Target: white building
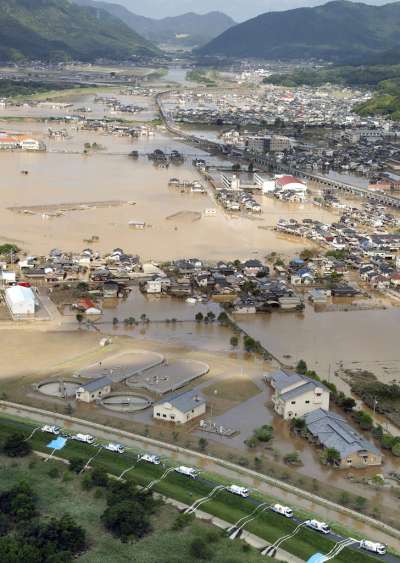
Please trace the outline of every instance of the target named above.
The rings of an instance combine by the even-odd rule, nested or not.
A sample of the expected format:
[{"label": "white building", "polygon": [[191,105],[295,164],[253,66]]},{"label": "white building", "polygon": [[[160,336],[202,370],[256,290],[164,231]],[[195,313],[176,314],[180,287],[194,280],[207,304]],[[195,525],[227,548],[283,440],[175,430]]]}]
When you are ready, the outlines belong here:
[{"label": "white building", "polygon": [[154,419],[183,424],[206,413],[206,401],[204,397],[196,391],[192,390],[169,398],[154,405],[153,412]]},{"label": "white building", "polygon": [[254,178],[255,183],[259,189],[261,189],[262,193],[264,194],[268,193],[272,193],[276,190],[275,184],[275,180],[272,180],[261,175],[257,173],[255,173]]},{"label": "white building", "polygon": [[275,176],[275,186],[277,190],[283,190],[300,194],[304,195],[307,191],[307,186],[302,181],[295,177],[290,175],[285,175],[281,176]]},{"label": "white building", "polygon": [[88,403],[93,402],[107,395],[111,392],[111,384],[112,382],[110,378],[106,376],[99,378],[82,385],[76,391],[76,399],[80,401]]},{"label": "white building", "polygon": [[224,188],[229,189],[227,190],[239,191],[241,183],[240,182],[240,178],[236,175],[228,176],[224,174],[222,176],[222,181]]},{"label": "white building", "polygon": [[5,299],[8,306],[13,316],[19,316],[34,315],[36,302],[35,295],[31,288],[16,285],[6,289],[5,294]]},{"label": "white building", "polygon": [[274,405],[274,410],[285,419],[298,418],[318,409],[329,410],[329,404],[330,392],[323,384],[310,378],[300,374],[287,372],[281,370],[266,377],[266,379],[275,390],[272,400]]}]

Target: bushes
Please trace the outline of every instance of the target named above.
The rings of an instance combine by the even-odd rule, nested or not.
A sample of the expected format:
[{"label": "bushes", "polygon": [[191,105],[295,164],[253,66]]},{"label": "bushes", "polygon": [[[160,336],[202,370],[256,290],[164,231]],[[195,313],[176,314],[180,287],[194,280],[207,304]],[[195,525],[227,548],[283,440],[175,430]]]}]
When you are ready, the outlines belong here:
[{"label": "bushes", "polygon": [[72,561],[76,555],[82,552],[86,546],[86,538],[85,531],[74,523],[71,517],[66,515],[59,519],[54,518],[47,522],[40,522],[38,518],[37,506],[37,498],[28,483],[22,482],[11,489],[0,494],[0,560],[6,562],[12,562],[25,561],[43,563],[60,563]]},{"label": "bushes", "polygon": [[81,472],[84,467],[85,467],[86,461],[81,458],[77,457],[75,457],[70,459],[69,467],[70,471],[71,471],[77,474]]},{"label": "bushes", "polygon": [[201,538],[195,538],[190,545],[190,553],[194,559],[208,560],[212,559],[212,552],[210,548],[205,541]]},{"label": "bushes", "polygon": [[370,431],[373,427],[373,420],[371,416],[367,413],[364,411],[357,411],[354,415],[354,419],[360,426],[362,430]]},{"label": "bushes", "polygon": [[128,541],[129,538],[133,537],[137,539],[141,538],[151,531],[149,515],[141,504],[135,500],[128,499],[120,502],[112,506],[107,507],[101,518],[104,525],[113,535],[119,538],[123,541]]},{"label": "bushes", "polygon": [[273,427],[269,425],[264,425],[254,430],[253,435],[244,442],[250,449],[258,446],[260,442],[263,443],[267,443],[271,441],[273,437]]},{"label": "bushes", "polygon": [[118,481],[110,483],[107,500],[108,505],[101,517],[104,526],[115,536],[125,542],[132,538],[138,539],[143,537],[151,531],[150,517],[156,510],[161,502],[155,501],[151,492],[138,491],[135,485],[131,481],[123,482]]},{"label": "bushes", "polygon": [[24,457],[30,454],[32,450],[31,444],[27,440],[26,442],[23,435],[19,433],[14,433],[6,438],[2,449],[5,455],[9,457]]}]

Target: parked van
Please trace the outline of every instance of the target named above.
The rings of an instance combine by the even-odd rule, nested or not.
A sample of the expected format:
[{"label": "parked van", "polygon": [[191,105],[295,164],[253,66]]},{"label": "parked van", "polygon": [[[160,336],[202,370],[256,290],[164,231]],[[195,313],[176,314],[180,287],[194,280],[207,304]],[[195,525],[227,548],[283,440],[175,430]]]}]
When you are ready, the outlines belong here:
[{"label": "parked van", "polygon": [[125,451],[125,449],[123,445],[115,443],[109,443],[109,444],[105,446],[105,449],[112,452],[120,454],[123,454]]},{"label": "parked van", "polygon": [[78,434],[72,436],[71,439],[81,442],[89,444],[93,444],[95,440],[94,436],[82,434],[78,433]]},{"label": "parked van", "polygon": [[245,498],[249,497],[249,491],[247,488],[239,486],[233,484],[228,487],[227,486],[227,491],[242,497]]},{"label": "parked van", "polygon": [[277,513],[278,513],[288,518],[292,518],[293,516],[293,510],[289,507],[278,504],[276,504],[271,507],[272,508],[270,509]]},{"label": "parked van", "polygon": [[55,435],[59,435],[61,431],[61,428],[57,426],[51,425],[45,425],[41,427],[41,431]]},{"label": "parked van", "polygon": [[360,541],[360,548],[364,549],[371,552],[381,555],[385,555],[387,550],[386,546],[383,544],[366,540],[365,539]]},{"label": "parked van", "polygon": [[330,529],[329,525],[323,522],[316,520],[309,520],[305,522],[306,526],[310,528],[320,532],[324,534],[326,534],[330,533]]},{"label": "parked van", "polygon": [[189,477],[193,479],[195,479],[199,476],[199,472],[197,469],[184,466],[180,466],[175,468],[176,472]]},{"label": "parked van", "polygon": [[140,455],[139,453],[138,460],[139,461],[145,461],[152,464],[159,465],[161,462],[160,457],[156,455],[152,454],[144,454]]}]

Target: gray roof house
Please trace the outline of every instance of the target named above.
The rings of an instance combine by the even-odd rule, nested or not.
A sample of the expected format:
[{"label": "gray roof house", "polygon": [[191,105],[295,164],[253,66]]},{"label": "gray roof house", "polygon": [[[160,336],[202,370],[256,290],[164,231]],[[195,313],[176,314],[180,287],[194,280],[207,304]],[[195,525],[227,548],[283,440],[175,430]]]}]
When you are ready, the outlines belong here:
[{"label": "gray roof house", "polygon": [[112,380],[107,376],[102,377],[98,378],[81,385],[80,385],[76,391],[76,399],[81,401],[88,402],[92,402],[110,393],[111,389]]},{"label": "gray roof house", "polygon": [[154,405],[153,412],[154,418],[162,420],[171,421],[177,423],[185,423],[194,418],[198,417],[206,412],[206,399],[197,390],[190,390],[160,401]]},{"label": "gray roof house", "polygon": [[286,419],[304,416],[306,414],[320,408],[329,409],[329,402],[330,392],[322,383],[299,373],[280,370],[264,377],[268,381],[275,390],[272,400],[274,404],[275,411]]},{"label": "gray roof house", "polygon": [[313,435],[324,448],[335,448],[340,454],[341,458],[340,467],[364,467],[382,464],[383,456],[379,449],[369,442],[348,424],[346,420],[338,414],[322,409],[318,409],[309,413],[304,417],[308,431]]}]

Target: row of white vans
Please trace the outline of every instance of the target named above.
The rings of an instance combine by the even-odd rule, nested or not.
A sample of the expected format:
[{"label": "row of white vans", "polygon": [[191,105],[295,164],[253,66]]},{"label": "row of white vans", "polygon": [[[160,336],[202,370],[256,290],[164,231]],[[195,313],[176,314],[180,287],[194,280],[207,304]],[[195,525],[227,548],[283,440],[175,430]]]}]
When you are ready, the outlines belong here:
[{"label": "row of white vans", "polygon": [[[386,554],[386,546],[380,543],[367,540],[361,540],[359,546],[368,551],[381,555]],[[305,526],[324,534],[329,534],[331,530],[328,524],[314,519],[305,521]],[[178,466],[173,470],[192,479],[197,479],[200,473],[197,469],[184,466]],[[226,487],[227,491],[247,499],[250,495],[250,490],[244,487],[232,484]],[[271,510],[288,518],[293,518],[293,511],[290,507],[277,504],[271,506]],[[78,433],[69,437],[70,439],[91,445],[95,443],[95,437],[90,435]],[[157,465],[161,465],[161,460],[159,456],[145,453],[138,455],[138,461],[142,461]],[[117,443],[109,443],[103,448],[111,452],[121,454],[125,453],[125,447]],[[61,432],[61,428],[57,426],[45,425],[40,429],[44,432],[59,435]]]}]

